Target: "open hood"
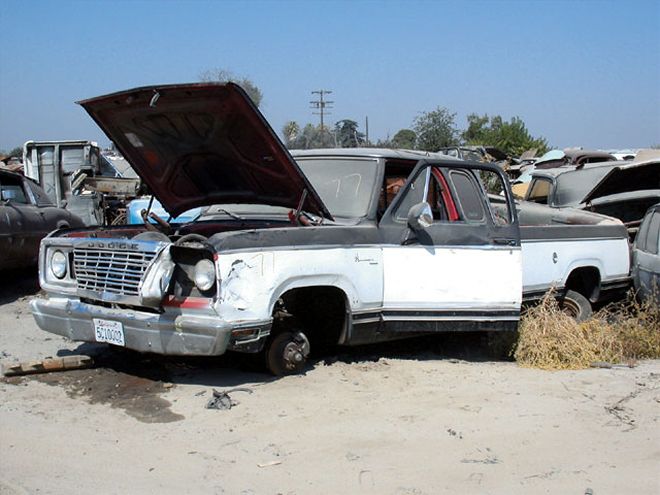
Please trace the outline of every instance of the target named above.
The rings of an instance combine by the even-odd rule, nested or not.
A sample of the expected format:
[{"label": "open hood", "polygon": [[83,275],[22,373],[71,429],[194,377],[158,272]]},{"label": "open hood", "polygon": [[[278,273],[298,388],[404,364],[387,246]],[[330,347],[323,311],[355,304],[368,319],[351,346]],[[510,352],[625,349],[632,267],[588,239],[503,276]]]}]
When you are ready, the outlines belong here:
[{"label": "open hood", "polygon": [[645,163],[630,163],[612,168],[610,172],[602,178],[594,188],[582,199],[581,203],[586,203],[598,198],[615,194],[644,190],[656,190],[660,189],[660,161],[653,161]]},{"label": "open hood", "polygon": [[113,142],[168,212],[174,217],[191,208],[226,203],[250,203],[297,208],[305,190],[307,194],[302,209],[316,215],[332,218],[318,195],[272,129],[244,91],[236,84],[201,83],[144,87],[89,99],[79,102]]}]

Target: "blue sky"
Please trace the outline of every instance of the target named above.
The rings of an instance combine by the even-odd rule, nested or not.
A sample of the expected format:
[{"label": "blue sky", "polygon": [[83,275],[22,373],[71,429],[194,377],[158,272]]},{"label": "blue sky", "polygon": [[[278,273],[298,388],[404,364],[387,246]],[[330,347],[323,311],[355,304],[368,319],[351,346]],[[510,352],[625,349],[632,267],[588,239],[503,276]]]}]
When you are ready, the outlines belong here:
[{"label": "blue sky", "polygon": [[261,110],[278,133],[287,120],[318,123],[309,106],[312,89],[330,89],[335,102],[329,122],[349,118],[359,121],[362,131],[368,115],[371,140],[393,135],[399,129],[409,127],[417,114],[443,106],[456,113],[458,127],[465,127],[465,116],[473,112],[522,117],[533,135],[546,137],[552,145],[603,148],[645,147],[660,143],[660,1],[479,1],[461,2],[439,1],[205,1],[199,0],[50,2],[4,0],[0,2],[0,149],[10,149],[29,139],[94,139],[105,145],[109,141],[74,101],[141,85],[195,81],[204,69],[220,67],[251,78],[264,92]]}]

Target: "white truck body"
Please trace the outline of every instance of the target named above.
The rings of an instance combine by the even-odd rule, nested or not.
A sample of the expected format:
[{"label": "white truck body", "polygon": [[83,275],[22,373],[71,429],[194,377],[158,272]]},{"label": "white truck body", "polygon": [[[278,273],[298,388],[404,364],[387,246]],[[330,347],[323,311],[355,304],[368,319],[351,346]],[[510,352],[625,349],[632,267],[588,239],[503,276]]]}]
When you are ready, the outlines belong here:
[{"label": "white truck body", "polygon": [[[169,354],[218,355],[229,350],[266,353],[270,369],[276,374],[299,370],[311,344],[360,344],[442,331],[513,330],[517,326],[522,302],[554,286],[560,298],[574,289],[596,302],[603,289],[625,283],[628,271],[626,231],[621,222],[583,212],[579,221],[569,215],[552,225],[542,214],[515,207],[505,175],[496,166],[452,160],[442,156],[392,150],[316,150],[289,154],[241,89],[234,85],[201,84],[142,88],[89,100],[82,104],[112,139],[172,217],[192,208],[203,207],[205,212],[192,222],[174,226],[159,218],[156,227],[150,224],[60,232],[42,241],[40,257],[40,282],[49,297],[32,301],[32,311],[40,328],[77,340],[107,342],[141,351]],[[483,183],[496,184],[502,194],[494,198],[487,194]]]}]

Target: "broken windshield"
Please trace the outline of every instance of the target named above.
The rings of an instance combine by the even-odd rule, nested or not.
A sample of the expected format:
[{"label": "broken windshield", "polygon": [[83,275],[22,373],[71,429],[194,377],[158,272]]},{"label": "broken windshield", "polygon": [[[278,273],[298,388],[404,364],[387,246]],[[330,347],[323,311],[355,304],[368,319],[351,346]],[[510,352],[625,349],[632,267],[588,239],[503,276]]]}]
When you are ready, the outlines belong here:
[{"label": "broken windshield", "polygon": [[354,158],[336,157],[318,158],[297,157],[296,160],[299,166],[333,216],[354,218],[367,216],[370,201],[376,180],[377,168],[377,160],[373,158]]}]

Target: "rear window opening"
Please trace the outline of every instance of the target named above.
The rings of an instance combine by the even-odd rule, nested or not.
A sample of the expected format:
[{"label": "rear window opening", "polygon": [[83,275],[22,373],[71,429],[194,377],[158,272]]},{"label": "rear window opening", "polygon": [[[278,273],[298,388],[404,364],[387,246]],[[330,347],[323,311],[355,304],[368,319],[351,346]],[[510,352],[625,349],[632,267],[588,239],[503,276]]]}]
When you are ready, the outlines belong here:
[{"label": "rear window opening", "polygon": [[476,185],[464,171],[452,170],[450,173],[450,177],[456,190],[458,198],[464,217],[466,221],[479,222],[484,220],[485,216],[484,208],[481,199],[481,192],[477,189]]}]

